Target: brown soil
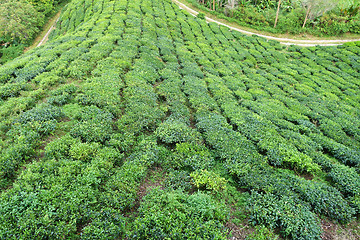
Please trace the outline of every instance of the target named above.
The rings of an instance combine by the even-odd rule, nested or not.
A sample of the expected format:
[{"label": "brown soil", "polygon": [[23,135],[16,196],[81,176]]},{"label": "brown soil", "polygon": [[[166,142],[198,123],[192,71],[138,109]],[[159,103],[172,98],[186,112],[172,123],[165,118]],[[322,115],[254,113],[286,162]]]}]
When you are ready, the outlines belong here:
[{"label": "brown soil", "polygon": [[242,240],[246,239],[247,236],[255,231],[256,230],[252,227],[244,223],[243,223],[239,226],[230,221],[225,224],[225,227],[229,229],[230,231],[230,235],[229,233],[228,239],[233,240]]},{"label": "brown soil", "polygon": [[[155,169],[150,171],[147,177],[140,186],[137,194],[138,196],[138,200],[139,204],[141,202],[143,197],[147,195],[150,190],[154,188],[159,187],[162,189],[163,189],[163,184],[165,177],[165,173],[164,173],[162,168],[158,167],[155,167]],[[158,173],[163,173],[163,175],[161,178],[152,180],[148,177]]]},{"label": "brown soil", "polygon": [[359,224],[355,222],[348,224],[345,228],[340,225],[336,224],[331,221],[323,219],[322,218],[321,222],[323,233],[324,234],[320,237],[324,240],[358,240],[360,239],[360,235],[359,235],[352,230],[357,227],[357,230],[360,230]]}]

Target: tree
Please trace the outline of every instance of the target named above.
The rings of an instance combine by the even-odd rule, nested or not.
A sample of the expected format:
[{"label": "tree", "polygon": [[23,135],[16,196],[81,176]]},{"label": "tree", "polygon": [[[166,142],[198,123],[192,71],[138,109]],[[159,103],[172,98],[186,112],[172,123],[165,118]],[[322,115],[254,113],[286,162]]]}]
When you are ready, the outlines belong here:
[{"label": "tree", "polygon": [[335,0],[302,0],[301,3],[302,6],[307,9],[303,25],[302,27],[304,28],[308,19],[314,20],[315,18],[321,16],[327,12],[335,8],[337,4],[337,1]]},{"label": "tree", "polygon": [[225,6],[225,10],[227,15],[230,15],[230,13],[232,17],[233,15],[233,13],[235,9],[238,5],[238,1],[236,0],[228,0],[227,4]]},{"label": "tree", "polygon": [[274,22],[274,27],[275,29],[277,24],[279,12],[281,3],[281,0],[279,0],[277,9],[275,23]]},{"label": "tree", "polygon": [[37,11],[42,13],[46,16],[48,16],[53,11],[54,7],[54,0],[27,0],[27,2],[31,3],[35,8]]},{"label": "tree", "polygon": [[11,1],[4,2],[0,4],[0,36],[4,36],[2,37],[13,41],[16,40],[23,42],[25,42],[33,37],[35,33],[39,31],[39,26],[42,26],[43,17],[41,13],[38,13],[32,5],[24,1],[9,0]]},{"label": "tree", "polygon": [[304,22],[302,28],[304,28],[308,19],[310,11],[312,5],[312,1],[305,1],[304,6],[308,7],[307,8],[307,9]]},{"label": "tree", "polygon": [[226,7],[232,10],[236,8],[234,7],[236,7],[238,3],[237,4],[237,0],[228,0],[228,2],[226,6]]}]

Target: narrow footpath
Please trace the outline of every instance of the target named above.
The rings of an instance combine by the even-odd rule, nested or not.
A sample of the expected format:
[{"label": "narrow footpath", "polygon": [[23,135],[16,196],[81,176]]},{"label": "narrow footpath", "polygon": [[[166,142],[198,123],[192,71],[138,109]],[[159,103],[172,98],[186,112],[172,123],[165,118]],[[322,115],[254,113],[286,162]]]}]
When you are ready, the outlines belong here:
[{"label": "narrow footpath", "polygon": [[62,10],[59,10],[56,15],[55,15],[48,21],[44,27],[44,30],[40,32],[33,42],[29,47],[25,48],[24,53],[36,47],[42,46],[42,45],[46,43],[50,34],[55,28],[57,22],[58,22]]},{"label": "narrow footpath", "polygon": [[49,35],[55,27],[55,26],[59,19],[59,16],[56,21],[50,28],[43,38],[42,39],[38,44],[37,47],[41,46],[42,45],[47,42]]}]

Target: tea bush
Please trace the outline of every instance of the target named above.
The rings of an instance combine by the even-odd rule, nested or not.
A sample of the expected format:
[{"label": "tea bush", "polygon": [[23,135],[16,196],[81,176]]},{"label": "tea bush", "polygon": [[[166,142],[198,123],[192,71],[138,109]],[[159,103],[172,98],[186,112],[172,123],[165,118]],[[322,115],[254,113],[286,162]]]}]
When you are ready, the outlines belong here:
[{"label": "tea bush", "polygon": [[260,194],[252,191],[252,198],[253,204],[250,209],[251,215],[250,221],[256,224],[264,224],[272,229],[279,227],[281,227],[282,234],[293,239],[321,239],[321,229],[318,220],[308,207],[300,202],[288,197],[282,197],[278,198],[270,193],[264,194]]},{"label": "tea bush", "polygon": [[130,236],[135,239],[152,238],[165,238],[180,239],[184,237],[190,239],[194,239],[198,237],[205,238],[222,239],[226,239],[226,235],[224,231],[223,223],[227,218],[227,212],[226,207],[217,203],[208,195],[201,193],[197,193],[192,195],[188,195],[180,191],[175,191],[165,192],[156,188],[146,196],[146,200],[139,208],[141,215],[135,220],[133,230]]},{"label": "tea bush", "polygon": [[167,120],[160,124],[160,126],[156,129],[155,133],[162,142],[167,143],[173,143],[192,142],[196,142],[200,141],[200,137],[199,133],[192,129],[183,122],[175,119],[167,119]]},{"label": "tea bush", "polygon": [[78,123],[72,128],[70,132],[73,137],[81,137],[82,141],[89,142],[95,141],[96,142],[104,142],[110,139],[110,136],[113,131],[112,124],[112,120],[113,116],[109,113],[98,108],[94,106],[88,106],[90,107],[85,107],[82,111],[76,118],[79,119]]}]

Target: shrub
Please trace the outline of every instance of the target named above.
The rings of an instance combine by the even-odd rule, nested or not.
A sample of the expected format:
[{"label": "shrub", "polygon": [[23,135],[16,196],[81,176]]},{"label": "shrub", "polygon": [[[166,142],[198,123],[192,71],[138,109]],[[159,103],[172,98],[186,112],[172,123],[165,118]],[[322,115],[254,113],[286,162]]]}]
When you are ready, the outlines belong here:
[{"label": "shrub", "polygon": [[52,91],[51,96],[48,100],[48,103],[51,104],[60,106],[64,105],[68,103],[72,100],[74,96],[73,96],[77,89],[78,88],[74,85],[65,85],[56,90]]},{"label": "shrub", "polygon": [[116,209],[120,209],[121,211],[125,211],[130,209],[135,206],[135,202],[137,198],[138,187],[145,176],[147,172],[147,168],[142,163],[126,162],[121,168],[116,171],[106,183],[104,187],[105,191],[101,197],[102,202],[107,206]]},{"label": "shrub", "polygon": [[311,205],[313,211],[317,213],[322,213],[342,223],[345,223],[350,221],[355,213],[354,211],[344,199],[340,192],[335,189],[335,188],[323,183],[314,182],[310,181],[301,181],[301,183],[298,183],[297,189],[295,190],[299,195],[301,199],[307,202]]},{"label": "shrub", "polygon": [[[224,226],[229,224],[228,210],[223,203],[231,207],[232,224],[240,223],[247,219],[245,205],[249,204],[254,221],[265,226],[257,229],[257,238],[280,231],[286,239],[317,239],[320,235],[317,214],[342,223],[350,222],[359,211],[359,149],[360,145],[359,42],[334,47],[290,47],[255,36],[247,36],[214,23],[208,24],[177,9],[170,1],[152,0],[118,1],[75,0],[64,10],[51,41],[0,67],[0,185],[0,239],[90,239],[94,238],[191,239],[223,239],[229,237]],[[283,14],[289,21],[280,18],[277,31],[287,24],[291,27],[297,21],[303,21],[304,12],[294,10]],[[248,13],[244,14],[252,21],[273,24],[274,9],[263,12]],[[163,190],[150,190],[153,172],[157,177],[165,171],[169,175],[155,181]],[[251,190],[255,191],[252,202],[247,200]],[[304,29],[294,28],[298,33]]]},{"label": "shrub", "polygon": [[295,9],[283,16],[279,18],[278,24],[277,27],[279,30],[280,28],[282,32],[288,32],[292,34],[298,34],[304,31],[301,27],[304,20],[303,19],[305,14],[303,9],[302,8],[298,8],[296,9]]},{"label": "shrub", "polygon": [[199,133],[195,130],[186,125],[183,121],[174,119],[169,119],[160,124],[160,126],[156,129],[155,133],[158,138],[162,141],[166,143],[171,143],[192,142],[199,142],[201,137]]},{"label": "shrub", "polygon": [[[39,135],[34,132],[28,132],[30,133],[20,135],[19,140],[12,143],[12,145],[5,149],[3,149],[0,159],[0,179],[2,180],[9,179],[13,178],[19,165],[30,159],[30,158],[35,152],[34,148],[36,147],[39,141]],[[0,181],[0,188],[6,187]]]},{"label": "shrub", "polygon": [[203,189],[211,191],[213,191],[216,193],[225,190],[226,188],[227,181],[226,180],[215,173],[210,171],[209,171],[205,170],[199,170],[192,173],[190,175],[192,178],[193,184],[199,189]]},{"label": "shrub", "polygon": [[272,169],[265,166],[246,166],[246,168],[242,165],[235,165],[233,170],[229,171],[237,176],[239,184],[247,188],[271,193],[277,196],[287,196],[300,199],[308,204],[309,209],[317,213],[320,213],[328,216],[333,219],[343,223],[349,222],[355,213],[353,208],[346,202],[341,193],[334,188],[326,184],[313,181],[305,180],[285,171],[273,171]]},{"label": "shrub", "polygon": [[81,143],[81,142],[71,146],[71,148],[69,152],[69,156],[76,160],[86,161],[90,161],[93,159],[97,152],[99,148],[100,147],[98,143]]},{"label": "shrub", "polygon": [[64,136],[56,139],[47,144],[45,148],[45,157],[48,159],[57,159],[55,160],[65,159],[69,158],[71,146],[77,144],[80,140],[72,137],[68,134]]},{"label": "shrub", "polygon": [[247,236],[246,239],[247,240],[276,240],[279,238],[273,232],[264,226],[263,225],[259,225],[255,227],[255,231]]},{"label": "shrub", "polygon": [[45,88],[49,88],[50,87],[64,82],[64,79],[51,72],[45,72],[37,76],[33,79],[32,78],[32,82],[37,83],[39,83],[41,87]]},{"label": "shrub", "polygon": [[360,197],[358,196],[353,196],[355,197],[350,197],[349,200],[352,207],[356,210],[357,214],[359,214],[360,212]]},{"label": "shrub", "polygon": [[[52,238],[56,239],[61,238],[75,238],[78,224],[88,221],[91,214],[89,210],[95,206],[98,194],[95,188],[89,186],[81,183],[81,173],[85,166],[78,161],[71,161],[65,160],[55,161],[52,160],[44,162],[37,162],[28,167],[27,171],[21,176],[22,181],[15,187],[8,191],[6,195],[1,195],[0,208],[0,238]],[[17,211],[12,212],[8,209],[14,209]]]},{"label": "shrub", "polygon": [[81,234],[81,239],[105,239],[103,238],[110,239],[117,239],[123,237],[125,232],[125,226],[126,222],[125,218],[120,213],[115,210],[111,209],[105,209],[100,212],[93,213],[91,218],[91,222],[84,227]]},{"label": "shrub", "polygon": [[22,83],[8,83],[0,87],[0,98],[3,100],[5,100],[10,97],[17,97],[19,96],[21,91],[27,89],[27,85]]},{"label": "shrub", "polygon": [[197,16],[197,18],[201,19],[205,19],[205,14],[203,13],[198,13]]},{"label": "shrub", "polygon": [[257,26],[264,26],[269,25],[265,17],[262,13],[259,13],[253,6],[250,6],[246,7],[242,7],[234,11],[233,17],[245,23]]},{"label": "shrub", "polygon": [[60,108],[52,106],[48,104],[42,104],[38,106],[21,114],[17,120],[14,122],[19,124],[28,126],[40,133],[46,135],[54,131],[56,127],[57,121],[58,120],[64,116]]},{"label": "shrub", "polygon": [[165,182],[165,186],[168,188],[174,189],[175,190],[180,189],[184,191],[190,191],[193,187],[193,185],[191,183],[191,177],[188,171],[182,171],[174,170],[176,171],[171,171],[168,176],[168,177]]},{"label": "shrub", "polygon": [[337,188],[347,196],[355,196],[360,195],[360,179],[359,174],[354,170],[356,169],[352,168],[342,165],[338,164],[334,164],[331,170],[328,175]]},{"label": "shrub", "polygon": [[77,117],[75,118],[79,120],[71,130],[70,132],[71,136],[75,137],[80,137],[82,141],[89,142],[95,141],[96,142],[100,142],[104,143],[107,139],[108,141],[113,131],[112,124],[112,120],[113,116],[109,113],[101,110],[94,106],[87,106],[82,110]]},{"label": "shrub", "polygon": [[310,210],[305,204],[287,196],[277,197],[270,193],[260,194],[256,192],[252,192],[251,197],[251,205],[249,209],[251,213],[250,220],[254,225],[263,224],[271,229],[280,228],[281,234],[286,237],[290,237],[292,239],[321,239],[321,228],[319,219]]},{"label": "shrub", "polygon": [[344,164],[350,166],[356,166],[360,164],[360,153],[357,149],[350,148],[327,137],[319,134],[315,135],[316,134],[310,134],[310,136],[313,140],[319,144],[325,149],[329,151],[332,155]]},{"label": "shrub", "polygon": [[[6,48],[0,48],[0,65],[5,63],[21,55],[24,51],[25,45],[21,44],[20,45],[10,46]],[[1,76],[0,80],[2,78]]]},{"label": "shrub", "polygon": [[210,169],[214,164],[214,160],[211,154],[207,148],[203,145],[192,143],[188,143],[184,143],[176,144],[176,150],[170,160],[170,166],[176,169],[182,169],[191,171],[201,169]]},{"label": "shrub", "polygon": [[222,224],[228,219],[227,213],[228,211],[225,206],[217,203],[208,195],[201,193],[196,193],[192,195],[188,195],[180,191],[175,191],[165,192],[158,189],[154,189],[144,198],[139,209],[140,215],[135,221],[133,230],[130,237],[136,239],[153,238],[165,239],[163,238],[180,239],[205,239],[209,238],[214,239],[226,239],[226,233]]},{"label": "shrub", "polygon": [[127,152],[131,151],[132,146],[135,144],[135,139],[134,134],[130,133],[126,132],[120,133],[115,133],[111,135],[109,140],[108,140],[107,144],[116,148],[120,151],[123,152]]}]

